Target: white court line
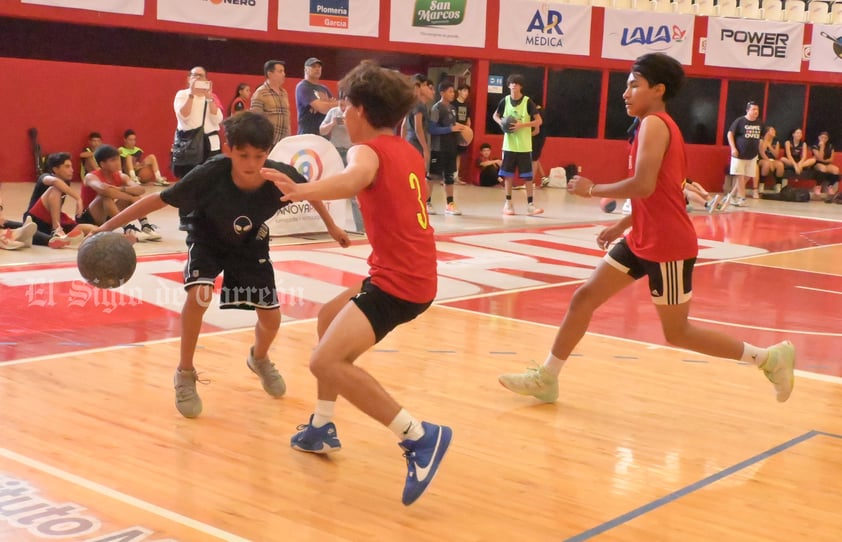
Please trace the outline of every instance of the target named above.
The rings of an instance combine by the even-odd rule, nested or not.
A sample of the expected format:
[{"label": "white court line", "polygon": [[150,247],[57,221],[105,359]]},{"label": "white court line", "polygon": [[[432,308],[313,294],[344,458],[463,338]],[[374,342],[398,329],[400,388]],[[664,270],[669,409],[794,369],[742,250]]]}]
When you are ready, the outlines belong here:
[{"label": "white court line", "polygon": [[796,286],[796,288],[814,291],[839,295],[842,295],[842,291],[830,290],[810,287],[804,286]]},{"label": "white court line", "polygon": [[[180,340],[180,335],[175,337],[139,342],[85,350],[71,351],[60,353],[8,361],[0,361],[0,370],[4,367],[63,358],[71,356],[84,355],[106,352],[157,344],[161,344]],[[199,338],[230,334],[253,330],[252,326],[247,327],[205,333],[201,334]],[[287,326],[314,321],[315,318],[304,319],[288,321],[282,321],[281,326]]]},{"label": "white court line", "polygon": [[228,542],[251,542],[250,540],[236,535],[134,497],[65,471],[4,448],[0,448],[0,456],[6,458],[99,494],[181,525]]},{"label": "white court line", "polygon": [[[646,342],[635,339],[620,337],[587,331],[587,335],[604,338],[617,340],[635,344],[646,347],[648,349],[664,349],[687,353],[698,354],[692,351],[667,345]],[[507,316],[493,315],[470,310],[458,307],[438,306],[439,308],[462,312],[474,315],[479,315],[491,318],[496,318],[519,323],[527,324],[554,329],[558,329],[557,325],[548,324],[530,321]],[[795,369],[796,375],[805,378],[828,383],[838,384],[842,384],[842,377],[817,373]],[[710,356],[712,359],[721,360],[727,362],[735,362],[738,360],[732,360]]]},{"label": "white court line", "polygon": [[741,324],[726,322],[719,320],[707,319],[690,316],[688,319],[711,324],[715,324],[730,327],[749,329],[755,330],[775,332],[789,334],[820,336],[831,337],[842,337],[842,333],[827,332],[807,331],[774,328],[759,326],[752,324]]}]

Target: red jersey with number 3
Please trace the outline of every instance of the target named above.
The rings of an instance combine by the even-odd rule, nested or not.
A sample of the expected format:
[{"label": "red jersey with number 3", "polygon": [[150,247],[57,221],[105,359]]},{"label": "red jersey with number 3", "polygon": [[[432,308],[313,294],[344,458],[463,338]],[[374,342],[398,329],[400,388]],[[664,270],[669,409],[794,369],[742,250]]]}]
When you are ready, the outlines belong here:
[{"label": "red jersey with number 3", "polygon": [[365,231],[372,248],[368,261],[372,283],[385,292],[403,300],[415,303],[428,303],[434,299],[437,291],[437,258],[434,231],[430,224],[426,209],[428,190],[425,174],[424,160],[418,150],[400,137],[383,135],[364,143],[378,155],[379,167],[374,181],[357,195],[365,226]]},{"label": "red jersey with number 3", "polygon": [[[684,140],[678,127],[667,113],[654,113],[658,118],[666,124],[669,130],[670,139],[657,175],[657,180],[654,192],[646,198],[636,198],[632,200],[632,228],[626,237],[627,244],[635,255],[646,260],[657,262],[684,260],[696,257],[698,253],[698,240],[695,230],[687,212],[683,189],[683,184],[686,177],[686,164]],[[631,155],[632,164],[635,165],[639,138],[635,138],[632,146]]]}]

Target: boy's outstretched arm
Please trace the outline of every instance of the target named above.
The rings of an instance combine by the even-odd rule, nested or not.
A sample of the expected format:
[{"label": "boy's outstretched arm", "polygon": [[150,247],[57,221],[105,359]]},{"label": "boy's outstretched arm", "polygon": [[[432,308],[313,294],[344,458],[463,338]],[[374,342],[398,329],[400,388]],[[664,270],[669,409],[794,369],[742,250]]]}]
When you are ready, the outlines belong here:
[{"label": "boy's outstretched arm", "polygon": [[167,205],[160,197],[160,193],[157,192],[146,195],[108,220],[95,230],[96,232],[103,231],[111,231],[119,227],[166,207]]},{"label": "boy's outstretched arm", "polygon": [[335,223],[326,206],[321,200],[308,201],[311,204],[327,227],[328,232],[338,243],[341,247],[345,248],[350,245],[350,240],[346,232]]}]

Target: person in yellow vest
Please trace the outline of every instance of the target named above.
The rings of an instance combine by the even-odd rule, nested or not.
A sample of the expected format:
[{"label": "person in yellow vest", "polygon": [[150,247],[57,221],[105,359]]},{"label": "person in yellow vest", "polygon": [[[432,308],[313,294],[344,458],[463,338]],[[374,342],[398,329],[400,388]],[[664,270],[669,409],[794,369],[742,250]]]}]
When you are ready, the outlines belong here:
[{"label": "person in yellow vest", "polygon": [[513,180],[516,175],[526,183],[527,199],[527,215],[535,215],[543,213],[543,209],[536,207],[533,201],[532,142],[532,130],[542,125],[542,119],[534,102],[523,94],[524,77],[520,74],[511,74],[506,81],[511,94],[501,100],[493,116],[494,120],[500,125],[504,133],[503,146],[503,159],[500,174],[504,179],[506,199],[503,209],[503,215],[515,215],[512,199]]}]

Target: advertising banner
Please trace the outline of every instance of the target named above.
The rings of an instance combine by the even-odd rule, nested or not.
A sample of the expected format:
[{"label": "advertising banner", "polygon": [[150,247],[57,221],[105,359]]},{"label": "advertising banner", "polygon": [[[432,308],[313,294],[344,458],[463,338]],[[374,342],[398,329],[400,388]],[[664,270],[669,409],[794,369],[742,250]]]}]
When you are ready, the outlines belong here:
[{"label": "advertising banner", "polygon": [[486,0],[402,0],[391,3],[390,32],[390,40],[394,42],[408,42],[422,44],[431,44],[453,45],[467,47],[485,47],[486,7]]},{"label": "advertising banner", "polygon": [[708,21],[708,32],[705,59],[705,65],[712,66],[761,70],[799,72],[801,66],[804,35],[804,25],[800,23],[788,23],[729,18],[711,17]]},{"label": "advertising banner", "polygon": [[602,49],[602,57],[623,60],[633,60],[644,54],[658,52],[665,53],[685,65],[692,64],[692,52],[694,21],[693,15],[606,9]]},{"label": "advertising banner", "polygon": [[374,37],[378,37],[379,17],[379,0],[279,0],[278,29],[298,31]]},{"label": "advertising banner", "polygon": [[836,73],[842,72],[842,25],[828,25],[814,24],[812,34],[812,43],[810,49],[810,56],[809,69],[813,71],[835,72]]},{"label": "advertising banner", "polygon": [[21,4],[32,4],[59,7],[81,9],[104,12],[134,15],[144,15],[144,0],[21,0]]},{"label": "advertising banner", "polygon": [[224,27],[268,31],[268,0],[157,0],[157,16],[159,20]]},{"label": "advertising banner", "polygon": [[498,32],[498,48],[534,52],[556,53],[576,55],[589,55],[590,49],[591,8],[587,6],[528,0],[506,0],[500,4],[500,16]]}]

